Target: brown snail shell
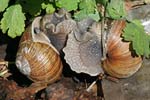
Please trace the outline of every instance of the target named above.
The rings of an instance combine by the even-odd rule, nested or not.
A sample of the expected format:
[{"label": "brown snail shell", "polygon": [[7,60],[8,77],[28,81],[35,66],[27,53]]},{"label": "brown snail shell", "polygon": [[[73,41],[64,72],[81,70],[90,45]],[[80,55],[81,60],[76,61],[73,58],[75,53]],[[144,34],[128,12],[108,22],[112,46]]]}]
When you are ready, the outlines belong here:
[{"label": "brown snail shell", "polygon": [[16,59],[16,65],[20,71],[28,77],[33,81],[42,81],[50,83],[57,81],[60,78],[62,70],[62,63],[57,50],[53,46],[48,38],[43,32],[39,30],[41,17],[37,17],[33,22],[31,26],[29,26],[23,34],[23,35],[20,41],[19,48]]},{"label": "brown snail shell", "polygon": [[120,78],[124,78],[128,77],[132,75],[136,72],[137,72],[140,67],[141,67],[142,63],[142,58],[139,56],[134,55],[130,50],[130,42],[125,42],[121,37],[122,31],[125,26],[125,21],[121,20],[123,21],[114,21],[114,22],[111,29],[110,28],[110,32],[108,36],[107,47],[107,56],[106,60],[103,61],[103,67],[106,72],[107,73],[112,76],[115,77]]}]

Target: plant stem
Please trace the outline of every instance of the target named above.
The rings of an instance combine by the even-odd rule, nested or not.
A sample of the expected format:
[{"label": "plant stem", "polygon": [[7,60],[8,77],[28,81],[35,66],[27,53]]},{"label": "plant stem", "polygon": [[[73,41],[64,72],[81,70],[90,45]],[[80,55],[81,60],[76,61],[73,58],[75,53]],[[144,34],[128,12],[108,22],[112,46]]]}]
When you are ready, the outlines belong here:
[{"label": "plant stem", "polygon": [[0,65],[6,65],[4,64],[8,65],[8,61],[0,61]]},{"label": "plant stem", "polygon": [[15,64],[15,62],[9,61],[0,61],[0,65],[7,65],[8,67],[8,64]]},{"label": "plant stem", "polygon": [[103,19],[102,17],[101,26],[101,30],[102,44],[102,61],[106,59],[106,50],[107,52],[106,43],[106,38],[105,25],[105,19],[106,13],[106,9],[107,3],[105,7],[103,6],[102,10],[103,8],[104,11],[102,13]]}]

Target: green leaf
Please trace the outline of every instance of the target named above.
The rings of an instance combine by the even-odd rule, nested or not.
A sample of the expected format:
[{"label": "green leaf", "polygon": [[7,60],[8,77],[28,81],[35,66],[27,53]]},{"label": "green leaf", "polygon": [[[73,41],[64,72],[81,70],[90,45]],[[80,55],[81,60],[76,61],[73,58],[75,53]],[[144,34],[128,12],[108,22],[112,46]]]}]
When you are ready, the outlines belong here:
[{"label": "green leaf", "polygon": [[35,16],[39,13],[41,9],[41,4],[45,1],[43,0],[19,0],[19,2],[22,6],[24,12],[31,14],[29,15],[34,15]]},{"label": "green leaf", "polygon": [[123,35],[122,35],[125,40],[133,42],[132,43],[133,51],[134,49],[137,55],[143,55],[147,57],[150,55],[150,36],[145,33],[144,28],[139,20],[135,20],[129,23],[127,23],[127,24],[124,30],[123,29],[124,33]]},{"label": "green leaf", "polygon": [[64,8],[68,10],[69,11],[76,10],[78,8],[78,4],[79,0],[58,0],[60,1],[56,2],[57,7]]},{"label": "green leaf", "polygon": [[96,3],[95,0],[82,0],[79,5],[79,8],[82,10],[86,10],[87,13],[93,13],[94,12],[96,7]]},{"label": "green leaf", "polygon": [[47,14],[52,14],[55,10],[55,9],[52,4],[48,3],[49,4],[42,3],[42,9],[45,9]]},{"label": "green leaf", "polygon": [[125,17],[126,13],[125,11],[125,7],[124,0],[111,0],[108,4],[106,8],[107,13],[109,17],[111,17],[113,19],[119,19],[123,17]]},{"label": "green leaf", "polygon": [[95,12],[90,14],[88,14],[88,18],[89,17],[95,20],[95,21],[99,21],[100,20],[100,16],[98,11],[95,9]]},{"label": "green leaf", "polygon": [[25,24],[24,20],[26,19],[23,13],[22,14],[22,9],[20,5],[18,3],[17,5],[13,5],[6,9],[6,12],[5,12],[1,21],[1,28],[3,33],[6,33],[7,29],[8,31],[8,36],[12,37],[13,38],[17,37],[15,36],[20,36],[24,30]]},{"label": "green leaf", "polygon": [[84,10],[82,10],[74,14],[75,19],[78,20],[78,21],[88,17],[94,19],[95,21],[99,21],[100,19],[100,18],[99,14],[97,10],[93,13],[88,13]]},{"label": "green leaf", "polygon": [[97,21],[100,19],[99,13],[98,12],[96,8],[96,4],[95,0],[81,0],[81,2],[79,4],[79,9],[81,9],[74,14],[74,18],[77,20],[81,20],[88,17],[92,18]]},{"label": "green leaf", "polygon": [[10,0],[0,0],[0,12],[3,12],[8,5],[9,1]]}]

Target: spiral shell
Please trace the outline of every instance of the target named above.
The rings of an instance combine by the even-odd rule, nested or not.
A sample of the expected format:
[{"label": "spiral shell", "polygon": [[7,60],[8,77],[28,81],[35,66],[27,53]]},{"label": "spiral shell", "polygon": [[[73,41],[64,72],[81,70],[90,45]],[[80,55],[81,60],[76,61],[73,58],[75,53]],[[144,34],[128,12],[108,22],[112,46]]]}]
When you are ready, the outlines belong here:
[{"label": "spiral shell", "polygon": [[107,48],[107,59],[103,61],[103,67],[106,72],[107,73],[112,76],[114,77],[121,78],[126,78],[132,75],[136,72],[139,71],[137,70],[141,67],[142,61],[142,59],[139,55],[139,57],[132,53],[132,51],[130,51],[130,42],[126,42],[121,38],[122,30],[125,26],[125,21],[115,21],[112,26],[113,26],[110,30],[109,37],[108,35]]},{"label": "spiral shell", "polygon": [[62,70],[62,63],[57,50],[53,46],[50,41],[44,33],[39,29],[40,25],[40,21],[41,17],[37,17],[33,22],[32,25],[27,28],[22,37],[20,41],[19,48],[18,53],[17,51],[16,65],[20,71],[28,77],[33,81],[44,81],[50,83],[54,82],[60,78]]}]

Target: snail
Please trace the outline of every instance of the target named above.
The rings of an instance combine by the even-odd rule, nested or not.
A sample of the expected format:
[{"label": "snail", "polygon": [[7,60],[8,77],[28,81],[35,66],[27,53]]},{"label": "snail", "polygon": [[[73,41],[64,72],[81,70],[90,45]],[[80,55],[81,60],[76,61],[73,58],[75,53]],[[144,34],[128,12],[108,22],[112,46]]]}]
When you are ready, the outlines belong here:
[{"label": "snail", "polygon": [[136,56],[130,49],[130,42],[127,42],[123,41],[123,38],[121,38],[122,31],[125,27],[125,21],[123,20],[114,21],[110,30],[109,29],[108,39],[106,45],[107,43],[107,57],[103,62],[103,68],[105,72],[114,77],[119,78],[125,78],[129,77],[134,74],[134,73],[138,71],[142,64],[142,60],[141,56]]},{"label": "snail", "polygon": [[36,17],[38,18],[35,18],[31,25],[32,26],[27,27],[26,31],[23,34],[20,41],[19,47],[16,58],[16,65],[20,72],[24,74],[30,79],[34,82],[43,82],[52,83],[60,79],[60,78],[62,71],[62,66],[63,68],[62,62],[60,58],[59,53],[56,49],[51,43],[51,42],[47,36],[40,30],[40,23],[41,17]]},{"label": "snail", "polygon": [[140,56],[136,56],[132,51],[130,48],[130,42],[125,42],[121,36],[123,30],[125,26],[125,21],[123,20],[113,21],[112,23],[112,27],[106,31],[107,35],[108,35],[106,44],[107,48],[107,57],[105,60],[101,61],[102,55],[101,36],[101,25],[98,23],[89,19],[87,19],[77,23],[77,29],[72,32],[72,33],[68,35],[68,38],[66,46],[62,49],[65,54],[65,59],[66,61],[70,66],[72,70],[78,73],[85,73],[90,75],[91,76],[97,76],[102,73],[103,74],[107,73],[108,74],[113,77],[120,78],[126,78],[132,75],[136,72],[138,71],[142,64],[142,57]]},{"label": "snail", "polygon": [[76,27],[76,20],[75,22],[72,18],[71,20],[69,13],[63,9],[60,9],[58,13],[55,12],[55,13],[48,15],[43,16],[40,22],[40,28],[46,35],[51,41],[51,44],[55,46],[56,50],[57,49],[60,53],[61,51],[65,45],[67,38],[68,34],[70,34]]},{"label": "snail", "polygon": [[101,66],[101,47],[100,30],[101,26],[93,20],[90,17],[79,22],[77,22],[77,26],[68,36],[67,42],[65,47],[63,49],[64,54],[65,52],[65,57],[64,57],[66,61],[70,66],[70,68],[74,71],[78,73],[85,73],[90,75],[93,76],[100,75],[98,74],[103,73],[103,70]]}]

